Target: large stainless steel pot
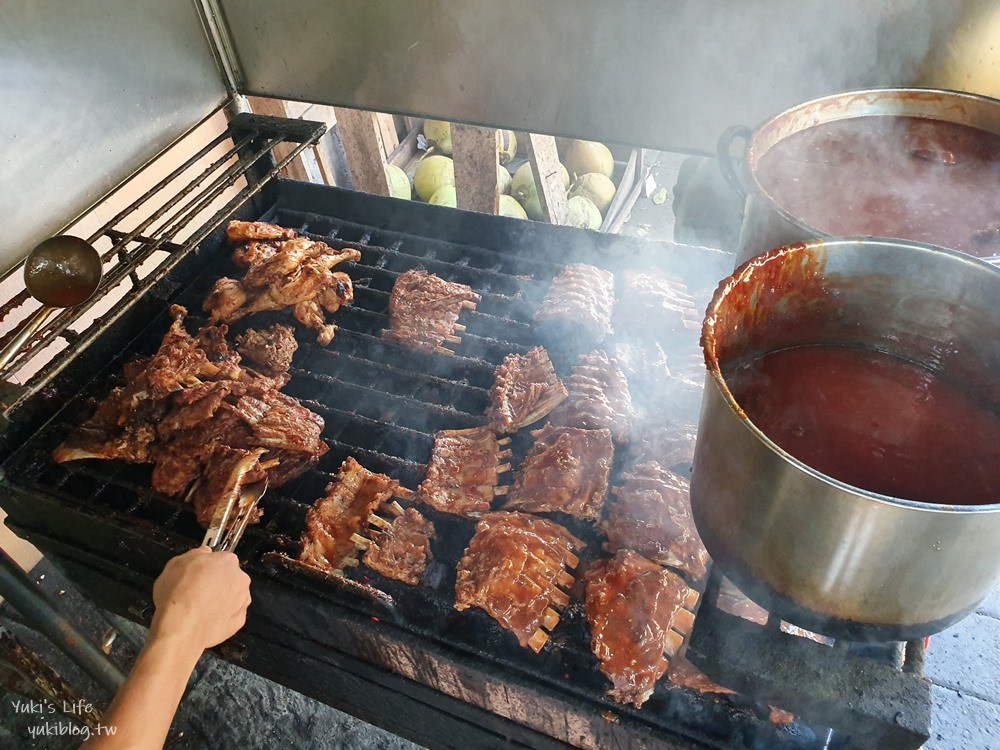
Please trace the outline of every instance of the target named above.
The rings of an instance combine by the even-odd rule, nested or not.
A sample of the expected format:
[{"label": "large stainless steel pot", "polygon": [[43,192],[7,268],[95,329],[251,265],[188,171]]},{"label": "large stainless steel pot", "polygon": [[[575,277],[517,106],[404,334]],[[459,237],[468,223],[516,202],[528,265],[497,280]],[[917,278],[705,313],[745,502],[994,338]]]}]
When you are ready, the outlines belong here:
[{"label": "large stainless steel pot", "polygon": [[[790,136],[813,126],[837,120],[878,115],[912,116],[958,123],[1000,134],[1000,101],[982,96],[936,89],[895,88],[854,91],[828,96],[801,104],[780,114],[753,130],[736,125],[723,132],[718,145],[719,164],[725,179],[745,198],[744,215],[737,253],[737,264],[765,250],[816,237],[830,236],[807,225],[791,214],[763,189],[757,177],[757,168],[762,157],[776,145]],[[743,158],[735,164],[732,157],[733,144],[738,138],[746,141]]]},{"label": "large stainless steel pot", "polygon": [[[972,385],[988,404],[1000,409],[1000,270],[978,259],[928,245],[876,239],[819,239],[770,252],[748,262],[722,283],[707,311],[702,340],[709,369],[695,455],[691,494],[696,525],[714,562],[751,598],[788,621],[814,631],[857,640],[911,639],[937,632],[969,614],[1000,580],[1000,504],[981,506],[937,505],[888,497],[857,489],[817,472],[783,451],[746,418],[728,389],[723,373],[728,363],[788,347],[807,344],[856,344],[875,348],[932,366]],[[1000,466],[996,466],[997,495],[1000,502]]]}]

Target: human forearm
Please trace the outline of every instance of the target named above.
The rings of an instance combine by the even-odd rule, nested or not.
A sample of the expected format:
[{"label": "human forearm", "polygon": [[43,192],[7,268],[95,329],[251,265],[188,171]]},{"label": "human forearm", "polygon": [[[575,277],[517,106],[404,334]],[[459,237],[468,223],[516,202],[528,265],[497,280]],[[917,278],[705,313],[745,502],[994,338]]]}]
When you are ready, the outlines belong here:
[{"label": "human forearm", "polygon": [[114,731],[114,735],[95,736],[83,746],[87,750],[117,750],[122,747],[131,750],[152,750],[162,748],[174,714],[183,694],[190,675],[202,652],[185,633],[159,629],[154,626],[129,678],[114,700],[104,718],[103,724]]}]

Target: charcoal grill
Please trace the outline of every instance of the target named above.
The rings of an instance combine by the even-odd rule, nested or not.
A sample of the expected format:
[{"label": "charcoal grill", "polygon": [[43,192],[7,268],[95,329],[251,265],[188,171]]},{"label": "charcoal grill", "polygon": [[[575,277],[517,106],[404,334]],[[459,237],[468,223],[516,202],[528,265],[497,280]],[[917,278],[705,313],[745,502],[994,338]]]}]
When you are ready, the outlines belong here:
[{"label": "charcoal grill", "polygon": [[[682,279],[701,304],[731,267],[732,257],[709,249],[641,241],[406,202],[282,179],[270,149],[281,140],[299,141],[299,150],[323,132],[317,124],[238,116],[230,127],[246,187],[184,244],[105,226],[104,235],[118,242],[116,277],[132,280],[132,290],[82,334],[56,320],[34,349],[63,339],[69,345],[9,400],[0,447],[8,524],[51,556],[103,607],[148,624],[152,581],[168,558],[197,544],[202,534],[191,509],[151,491],[149,467],[94,461],[53,465],[49,453],[115,383],[125,361],[154,352],[168,326],[170,303],[186,305],[191,329],[205,321],[200,302],[217,277],[234,274],[222,227],[228,217],[270,221],[330,242],[358,247],[362,260],[346,268],[356,285],[355,303],[333,318],[340,328],[331,346],[318,347],[311,331],[297,329],[300,346],[286,390],[323,416],[329,452],[312,472],[266,496],[263,520],[245,535],[239,554],[253,579],[253,601],[246,628],[217,651],[226,659],[431,747],[656,747],[835,748],[872,740],[881,747],[918,747],[929,723],[929,691],[918,673],[922,647],[890,645],[863,656],[843,647],[823,663],[834,685],[849,665],[882,679],[865,704],[843,713],[834,687],[820,701],[797,702],[775,627],[752,632],[726,621],[714,606],[712,581],[690,647],[712,676],[733,681],[757,699],[703,695],[662,683],[642,710],[619,706],[604,696],[607,684],[590,652],[579,587],[549,646],[536,656],[479,610],[453,611],[454,566],[471,536],[474,524],[422,508],[439,529],[434,562],[419,588],[382,578],[362,565],[348,575],[386,595],[378,598],[284,564],[282,554],[294,556],[306,511],[348,455],[413,489],[422,478],[434,431],[482,425],[494,368],[507,353],[525,351],[539,341],[530,317],[549,283],[566,262],[588,262],[618,272],[628,267],[657,268]],[[468,327],[453,357],[415,352],[381,341],[392,283],[399,274],[415,267],[472,286],[484,299],[461,320]],[[754,680],[752,671],[774,665],[735,663],[717,648],[731,632],[740,648],[779,656],[784,682]],[[666,396],[668,418],[680,424],[696,422],[700,395],[680,388]],[[581,347],[548,342],[557,370],[564,376]],[[773,724],[766,703],[774,695],[801,718],[790,724]],[[135,264],[155,251],[166,255],[152,275],[138,278]],[[221,188],[237,171],[229,168],[196,190]],[[575,523],[573,530],[596,550],[595,532]],[[514,442],[515,457],[523,456],[529,439],[520,433]],[[693,351],[697,342],[689,340],[667,355]]]}]

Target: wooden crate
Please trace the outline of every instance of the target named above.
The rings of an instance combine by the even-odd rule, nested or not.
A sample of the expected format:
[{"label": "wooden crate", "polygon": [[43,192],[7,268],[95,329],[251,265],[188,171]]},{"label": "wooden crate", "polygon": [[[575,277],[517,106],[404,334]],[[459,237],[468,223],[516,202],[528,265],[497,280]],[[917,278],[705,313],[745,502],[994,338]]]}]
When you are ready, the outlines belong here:
[{"label": "wooden crate", "polygon": [[[615,161],[615,167],[612,178],[616,186],[615,196],[606,213],[599,231],[606,233],[617,233],[627,218],[641,191],[645,170],[644,150],[624,147],[610,147]],[[423,119],[413,119],[410,129],[388,156],[386,161],[403,169],[411,180],[416,166],[425,153],[418,145],[418,137],[423,131]],[[527,154],[522,150],[519,142],[519,152],[507,167],[512,175],[528,158]]]}]

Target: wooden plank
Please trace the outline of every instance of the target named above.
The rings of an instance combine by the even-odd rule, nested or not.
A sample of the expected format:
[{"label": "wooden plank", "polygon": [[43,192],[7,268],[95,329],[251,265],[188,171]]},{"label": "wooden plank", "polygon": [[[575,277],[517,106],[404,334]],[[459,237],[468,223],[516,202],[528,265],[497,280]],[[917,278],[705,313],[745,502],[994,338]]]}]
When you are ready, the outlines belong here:
[{"label": "wooden plank", "polygon": [[343,141],[349,168],[356,189],[361,191],[389,197],[390,192],[386,170],[384,145],[381,131],[374,112],[337,107],[335,110],[338,130]]},{"label": "wooden plank", "polygon": [[[295,119],[289,112],[288,103],[283,100],[252,96],[248,98],[252,111],[257,114],[284,118]],[[305,167],[301,160],[301,157],[297,157],[282,170],[282,175],[291,179],[309,182],[309,177]],[[283,159],[294,149],[297,144],[281,143],[274,147],[274,153],[277,160]]]},{"label": "wooden plank", "polygon": [[382,113],[375,113],[375,119],[378,124],[382,139],[382,146],[384,155],[388,156],[399,144],[398,132],[396,128],[396,123],[393,115]]},{"label": "wooden plank", "polygon": [[327,185],[336,185],[335,170],[327,152],[326,145],[321,141],[312,147],[323,181]]},{"label": "wooden plank", "polygon": [[499,208],[499,197],[500,193],[497,168],[498,163],[497,150],[497,130],[482,128],[453,123],[451,128],[455,169],[455,180],[458,208],[497,215]]},{"label": "wooden plank", "polygon": [[566,195],[566,189],[561,176],[561,167],[554,137],[528,133],[528,154],[536,180],[543,217],[554,224],[566,225],[568,221],[568,205]]}]

